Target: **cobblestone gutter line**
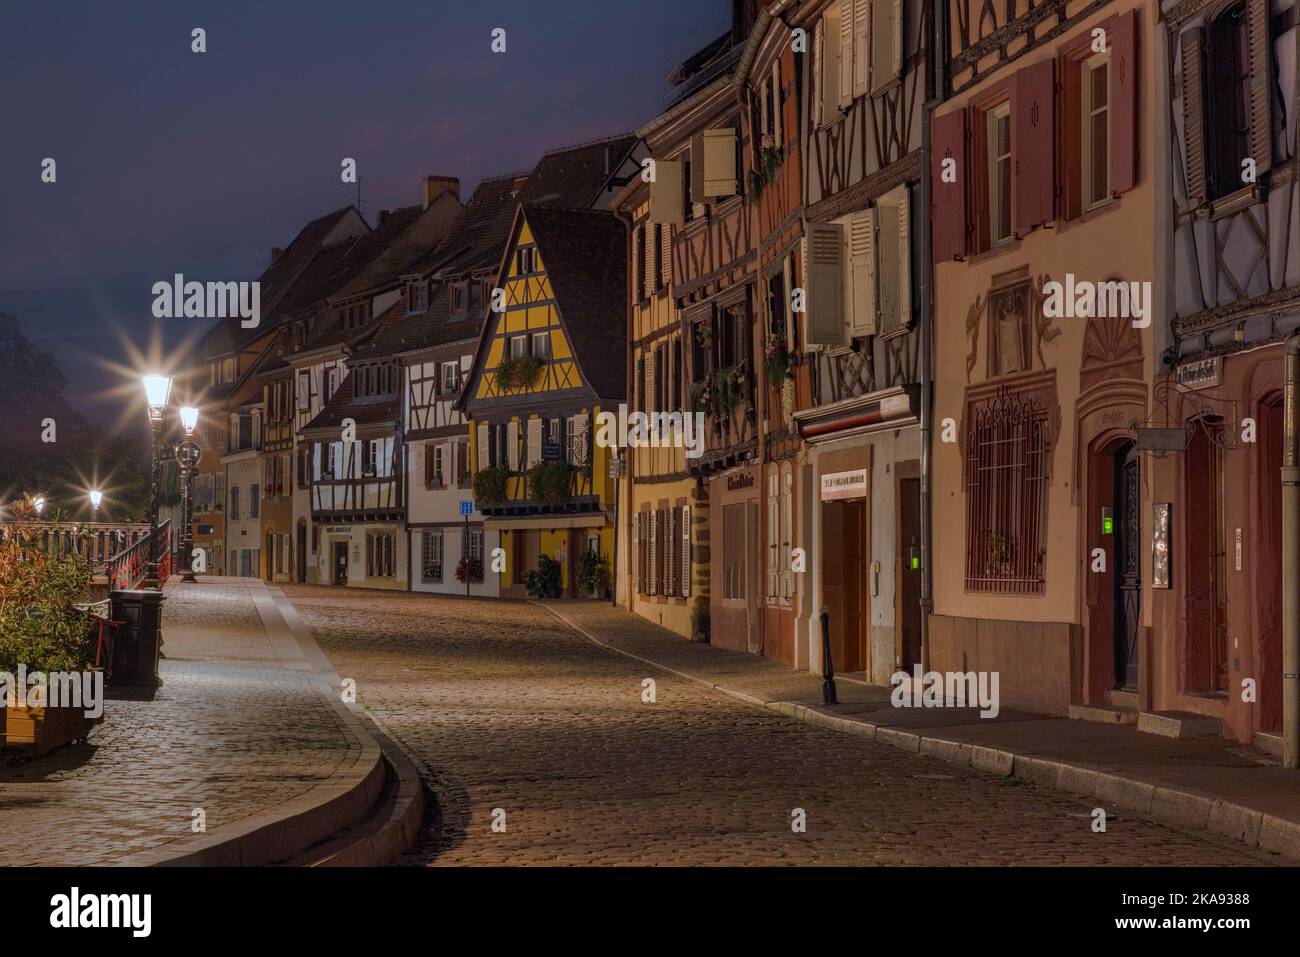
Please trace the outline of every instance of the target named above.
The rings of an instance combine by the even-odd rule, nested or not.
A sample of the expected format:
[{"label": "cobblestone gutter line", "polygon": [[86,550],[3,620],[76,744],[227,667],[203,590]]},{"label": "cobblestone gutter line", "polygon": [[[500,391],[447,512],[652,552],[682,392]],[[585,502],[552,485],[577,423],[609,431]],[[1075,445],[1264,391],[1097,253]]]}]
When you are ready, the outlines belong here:
[{"label": "cobblestone gutter line", "polygon": [[909,752],[938,758],[950,764],[1017,779],[1098,800],[1163,821],[1190,828],[1201,829],[1300,862],[1300,823],[1221,799],[1180,789],[1160,786],[1081,765],[1030,756],[874,724],[857,717],[839,716],[796,701],[769,699],[674,668],[603,641],[552,605],[533,601],[596,646],[731,697],[802,722],[866,738]]}]

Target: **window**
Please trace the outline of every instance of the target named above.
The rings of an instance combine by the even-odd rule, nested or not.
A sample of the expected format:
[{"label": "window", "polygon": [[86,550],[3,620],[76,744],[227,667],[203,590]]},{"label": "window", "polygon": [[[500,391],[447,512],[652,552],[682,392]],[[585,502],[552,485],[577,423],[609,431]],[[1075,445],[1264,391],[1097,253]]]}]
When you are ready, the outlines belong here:
[{"label": "window", "polygon": [[458,362],[453,361],[441,363],[441,393],[445,395],[456,394],[460,388],[460,366]]},{"label": "window", "polygon": [[1245,185],[1241,178],[1243,160],[1251,156],[1252,110],[1250,34],[1246,1],[1229,8],[1214,21],[1210,29],[1208,60],[1213,78],[1210,88],[1208,126],[1209,179],[1213,198],[1224,197]]},{"label": "window", "polygon": [[229,516],[231,520],[240,520],[240,510],[239,506],[240,502],[239,489],[238,485],[230,487],[230,505]]},{"label": "window", "polygon": [[1110,194],[1110,53],[1102,53],[1086,61],[1082,67],[1082,166],[1083,208],[1088,209],[1108,201]]},{"label": "window", "polygon": [[422,557],[421,580],[425,583],[439,583],[443,581],[444,545],[444,537],[442,529],[436,530],[425,530],[422,535]]},{"label": "window", "polygon": [[820,26],[820,69],[817,76],[818,96],[814,106],[817,113],[816,122],[827,123],[837,118],[840,105],[841,10],[844,4],[832,4],[823,17]]},{"label": "window", "polygon": [[526,336],[515,336],[510,339],[510,356],[517,358],[527,356],[528,340]]},{"label": "window", "polygon": [[666,283],[664,265],[664,233],[665,227],[661,224],[655,223],[653,229],[653,240],[654,247],[652,253],[654,286],[656,290],[662,290]]},{"label": "window", "polygon": [[550,332],[532,333],[531,340],[531,355],[538,358],[549,358],[550,350]]},{"label": "window", "polygon": [[723,507],[723,599],[746,600],[746,503],[739,503]]},{"label": "window", "polygon": [[903,184],[881,197],[877,204],[878,221],[876,277],[877,287],[876,300],[879,318],[878,331],[883,335],[909,326],[912,318],[911,305],[910,195],[907,185]]},{"label": "window", "polygon": [[464,281],[456,281],[451,283],[449,297],[451,315],[461,316],[466,313],[468,306],[468,284]]},{"label": "window", "polygon": [[394,537],[387,533],[373,533],[367,535],[366,540],[367,553],[366,559],[367,577],[392,577],[394,573]]},{"label": "window", "polygon": [[646,277],[645,273],[646,259],[645,254],[647,237],[646,224],[643,222],[636,227],[634,234],[633,252],[634,286],[636,299],[640,300],[644,298]]},{"label": "window", "polygon": [[483,530],[472,530],[468,532],[468,537],[464,545],[464,557],[468,559],[471,564],[478,563],[479,573],[469,578],[473,582],[483,582],[483,564],[484,549]]},{"label": "window", "polygon": [[425,456],[425,484],[427,488],[441,488],[444,484],[444,446],[426,443],[424,448]]},{"label": "window", "polygon": [[1012,200],[1011,120],[1009,103],[1003,103],[988,112],[986,116],[987,132],[987,155],[989,210],[989,245],[993,246],[1010,240],[1012,235],[1012,224],[1011,220]]},{"label": "window", "polygon": [[518,251],[518,260],[517,271],[519,275],[527,275],[536,272],[536,251],[535,247],[521,247]]},{"label": "window", "polygon": [[252,483],[250,487],[249,503],[250,507],[249,512],[249,517],[254,519],[259,517],[259,498],[260,488],[258,483]]},{"label": "window", "polygon": [[1050,462],[1049,424],[1047,411],[1038,396],[1001,388],[990,398],[971,404],[967,411],[966,488],[967,552],[966,585],[968,590],[1012,594],[1042,594],[1044,586],[1047,504],[1047,472]]},{"label": "window", "polygon": [[428,284],[423,281],[417,281],[409,284],[407,288],[407,313],[423,313],[427,311],[428,301]]}]

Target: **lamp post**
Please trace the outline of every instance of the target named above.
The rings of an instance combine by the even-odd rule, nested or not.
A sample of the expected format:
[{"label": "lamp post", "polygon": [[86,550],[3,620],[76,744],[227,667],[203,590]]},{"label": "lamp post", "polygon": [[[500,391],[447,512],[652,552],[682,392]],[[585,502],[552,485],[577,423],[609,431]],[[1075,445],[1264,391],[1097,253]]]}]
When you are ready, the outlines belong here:
[{"label": "lamp post", "polygon": [[161,477],[160,444],[163,415],[169,399],[173,378],[165,375],[147,375],[141,378],[146,394],[151,432],[151,484],[149,506],[150,539],[145,580],[146,587],[156,589],[160,586],[159,575],[158,518]]},{"label": "lamp post", "polygon": [[44,497],[37,497],[34,501],[34,506],[38,516],[38,520],[39,520],[45,506],[45,501]]},{"label": "lamp post", "polygon": [[175,456],[182,480],[182,528],[180,542],[181,554],[182,582],[192,583],[196,581],[192,566],[192,483],[201,454],[201,449],[192,439],[198,420],[199,412],[197,408],[187,406],[180,409],[180,417],[187,439],[176,447]]},{"label": "lamp post", "polygon": [[94,489],[89,492],[89,497],[92,507],[92,519],[88,550],[89,554],[89,565],[94,566],[96,557],[96,545],[97,541],[94,526],[97,522],[98,509],[102,503],[103,495],[102,491]]}]

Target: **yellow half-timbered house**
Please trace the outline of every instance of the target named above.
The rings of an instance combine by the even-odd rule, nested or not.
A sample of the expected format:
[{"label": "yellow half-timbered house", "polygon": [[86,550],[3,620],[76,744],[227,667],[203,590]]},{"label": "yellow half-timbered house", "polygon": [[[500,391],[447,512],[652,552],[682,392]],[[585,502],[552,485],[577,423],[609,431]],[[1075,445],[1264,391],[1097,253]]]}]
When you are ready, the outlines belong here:
[{"label": "yellow half-timbered house", "polygon": [[501,553],[484,559],[496,563],[503,595],[524,595],[528,572],[541,569],[543,555],[560,563],[563,594],[576,597],[594,590],[580,583],[579,568],[593,566],[582,554],[594,552],[608,582],[613,579],[615,484],[608,461],[618,451],[598,436],[602,411],[618,415],[626,384],[625,285],[626,232],[622,223],[611,213],[521,205],[517,210],[493,297],[461,404],[469,420],[475,501],[488,529],[499,530]]}]

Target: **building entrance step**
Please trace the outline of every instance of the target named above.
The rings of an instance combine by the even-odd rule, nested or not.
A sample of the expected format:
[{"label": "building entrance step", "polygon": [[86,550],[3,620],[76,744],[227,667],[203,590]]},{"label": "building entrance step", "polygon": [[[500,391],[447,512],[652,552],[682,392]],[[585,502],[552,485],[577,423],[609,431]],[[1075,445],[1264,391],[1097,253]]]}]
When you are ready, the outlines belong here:
[{"label": "building entrance step", "polygon": [[1138,708],[1138,694],[1136,690],[1111,689],[1105,692],[1105,703],[1111,706],[1136,712]]},{"label": "building entrance step", "polygon": [[1193,738],[1221,738],[1223,734],[1222,719],[1184,711],[1143,712],[1138,720],[1137,731],[1178,739]]},{"label": "building entrance step", "polygon": [[1071,704],[1068,714],[1071,719],[1091,721],[1110,724],[1127,725],[1135,725],[1138,720],[1138,711],[1134,708],[1119,707],[1111,704],[1097,705]]}]

